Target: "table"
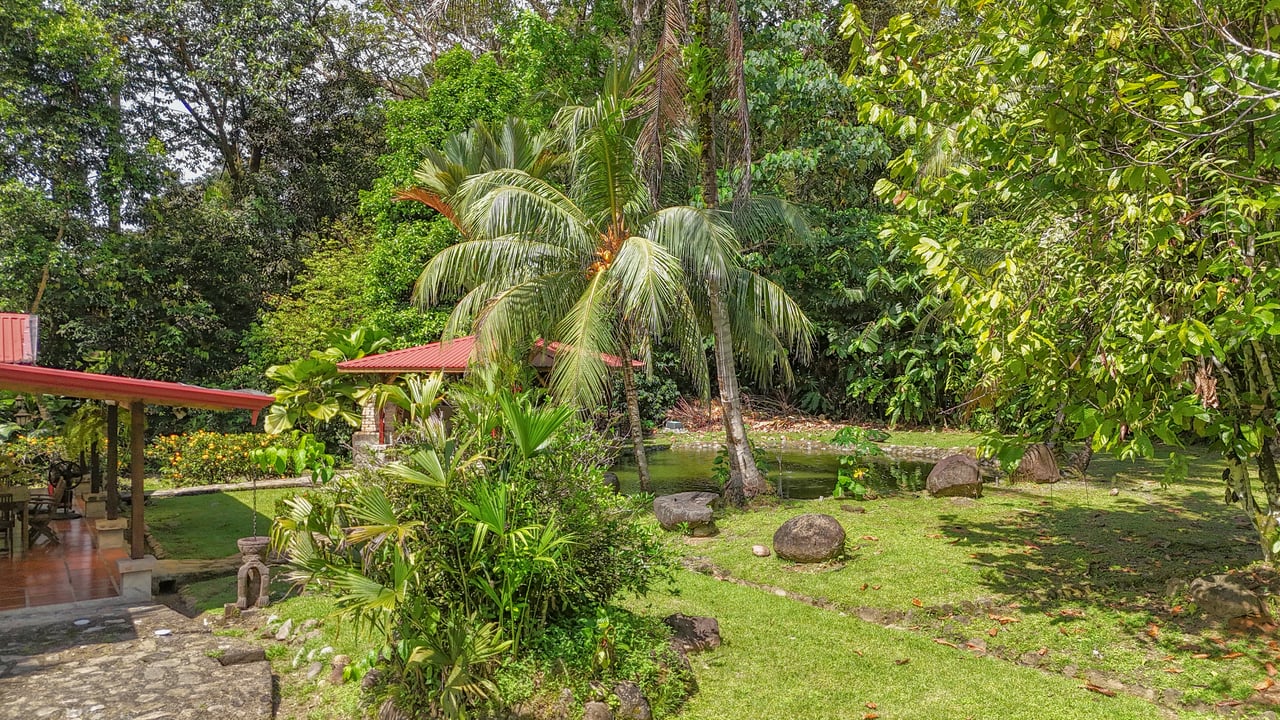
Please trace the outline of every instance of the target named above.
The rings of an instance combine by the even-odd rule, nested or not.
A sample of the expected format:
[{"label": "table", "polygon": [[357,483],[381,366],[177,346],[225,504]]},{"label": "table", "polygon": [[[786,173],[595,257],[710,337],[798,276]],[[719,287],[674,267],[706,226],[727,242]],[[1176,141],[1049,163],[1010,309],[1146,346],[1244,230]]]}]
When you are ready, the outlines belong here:
[{"label": "table", "polygon": [[29,514],[30,516],[29,504],[31,489],[25,486],[0,486],[0,494],[10,494],[21,509],[20,527],[15,530],[15,540],[14,555],[19,556],[28,548]]}]

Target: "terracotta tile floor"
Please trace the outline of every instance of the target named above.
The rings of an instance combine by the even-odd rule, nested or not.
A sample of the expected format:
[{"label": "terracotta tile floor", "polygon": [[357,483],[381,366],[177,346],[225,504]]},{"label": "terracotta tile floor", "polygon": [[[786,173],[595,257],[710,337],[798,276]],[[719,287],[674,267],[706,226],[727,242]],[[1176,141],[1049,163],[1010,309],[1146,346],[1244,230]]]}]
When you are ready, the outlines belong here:
[{"label": "terracotta tile floor", "polygon": [[0,556],[0,610],[16,609],[113,597],[119,594],[120,578],[116,562],[128,556],[128,548],[99,550],[93,547],[91,530],[86,520],[55,520],[52,525],[60,540],[58,545],[42,544],[29,549],[20,557]]}]

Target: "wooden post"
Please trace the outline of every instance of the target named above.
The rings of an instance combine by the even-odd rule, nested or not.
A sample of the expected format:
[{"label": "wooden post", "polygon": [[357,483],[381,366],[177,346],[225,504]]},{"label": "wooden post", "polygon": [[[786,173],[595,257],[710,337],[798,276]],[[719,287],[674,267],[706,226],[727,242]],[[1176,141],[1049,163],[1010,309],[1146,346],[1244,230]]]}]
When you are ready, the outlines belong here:
[{"label": "wooden post", "polygon": [[120,500],[118,484],[118,470],[119,466],[118,443],[119,436],[118,423],[118,403],[112,401],[107,407],[106,425],[107,439],[106,478],[105,482],[107,495],[106,513],[108,519],[114,520],[119,517],[119,510]]},{"label": "wooden post", "polygon": [[145,554],[144,493],[144,458],[145,406],[141,400],[135,400],[130,403],[131,434],[130,439],[131,515],[131,559],[142,559]]},{"label": "wooden post", "polygon": [[90,448],[90,489],[92,493],[98,493],[102,491],[101,459],[98,439],[92,441]]}]

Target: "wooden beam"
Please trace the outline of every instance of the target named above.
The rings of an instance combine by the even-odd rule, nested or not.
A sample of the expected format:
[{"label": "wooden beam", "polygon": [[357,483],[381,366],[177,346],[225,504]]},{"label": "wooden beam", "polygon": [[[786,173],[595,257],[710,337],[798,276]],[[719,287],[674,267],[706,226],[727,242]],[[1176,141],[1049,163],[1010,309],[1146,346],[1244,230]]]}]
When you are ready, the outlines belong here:
[{"label": "wooden beam", "polygon": [[119,457],[118,448],[119,433],[118,420],[118,403],[111,402],[107,405],[106,426],[107,441],[106,474],[105,481],[107,497],[106,508],[107,518],[114,520],[118,518],[120,501],[118,482]]},{"label": "wooden beam", "polygon": [[131,559],[141,559],[145,556],[144,491],[144,478],[145,406],[141,400],[130,401],[130,437],[131,517]]}]

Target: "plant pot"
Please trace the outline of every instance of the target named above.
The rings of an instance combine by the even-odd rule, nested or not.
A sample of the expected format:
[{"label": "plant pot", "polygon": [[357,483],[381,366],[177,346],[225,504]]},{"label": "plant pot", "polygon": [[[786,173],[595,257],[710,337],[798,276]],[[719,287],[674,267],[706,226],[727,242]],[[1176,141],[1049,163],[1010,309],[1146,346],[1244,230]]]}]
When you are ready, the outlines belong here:
[{"label": "plant pot", "polygon": [[262,536],[254,536],[237,539],[237,545],[244,559],[252,555],[260,558],[264,557],[270,544],[270,538]]}]

